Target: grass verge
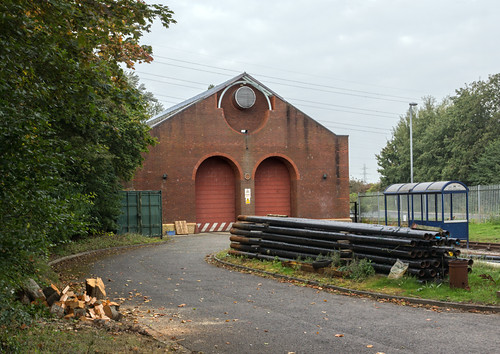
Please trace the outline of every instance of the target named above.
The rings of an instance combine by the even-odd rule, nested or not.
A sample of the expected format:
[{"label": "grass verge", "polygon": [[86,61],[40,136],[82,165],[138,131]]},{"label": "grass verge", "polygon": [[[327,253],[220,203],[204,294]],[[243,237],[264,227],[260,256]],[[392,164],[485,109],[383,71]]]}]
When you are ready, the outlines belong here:
[{"label": "grass verge", "polygon": [[470,290],[450,288],[448,280],[441,283],[431,282],[420,282],[416,277],[406,276],[401,279],[393,280],[383,275],[377,274],[358,280],[339,277],[331,277],[316,273],[305,272],[289,267],[285,267],[278,261],[265,261],[230,255],[226,251],[222,251],[217,254],[218,258],[232,264],[244,266],[254,269],[307,280],[313,280],[321,284],[393,295],[442,301],[468,303],[487,305],[500,305],[500,300],[495,293],[499,290],[500,278],[500,269],[491,267],[485,263],[477,262],[472,266],[472,272],[467,276]]},{"label": "grass verge", "polygon": [[114,247],[124,246],[128,246],[161,242],[166,240],[165,238],[161,239],[156,237],[149,237],[138,234],[131,233],[118,235],[111,233],[106,233],[106,234],[84,238],[56,246],[51,249],[51,258],[56,258],[76,254],[83,252]]},{"label": "grass verge", "polygon": [[494,221],[496,222],[482,223],[469,223],[469,240],[475,242],[483,242],[500,243],[500,222]]},{"label": "grass verge", "polygon": [[[28,306],[22,305],[16,301],[8,303],[9,311],[0,314],[0,352],[13,353],[81,353],[95,352],[104,353],[129,352],[144,353],[162,353],[176,351],[175,344],[164,344],[141,334],[137,331],[111,330],[82,324],[77,321],[53,319],[45,306],[33,304]],[[57,258],[88,251],[123,246],[157,243],[166,240],[134,234],[126,234],[122,235],[106,234],[100,236],[85,238],[57,246],[52,249],[51,259]],[[37,280],[42,285],[56,284],[60,288],[67,284],[65,279],[60,278],[58,273],[42,259],[34,260]],[[78,273],[79,268],[75,266],[73,272]],[[82,274],[73,274],[78,278]]]},{"label": "grass verge", "polygon": [[74,322],[57,320],[43,320],[37,322],[26,328],[12,332],[9,338],[10,344],[8,352],[15,353],[120,353],[128,352],[139,353],[161,353],[172,352],[176,350],[169,345],[157,341],[152,338],[132,332],[124,332],[110,331],[92,326],[88,325],[80,325]]}]

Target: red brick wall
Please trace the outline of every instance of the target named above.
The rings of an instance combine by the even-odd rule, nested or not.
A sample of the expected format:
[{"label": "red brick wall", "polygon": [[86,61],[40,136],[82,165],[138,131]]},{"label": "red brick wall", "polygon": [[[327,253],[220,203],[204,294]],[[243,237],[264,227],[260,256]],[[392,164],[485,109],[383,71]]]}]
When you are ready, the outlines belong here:
[{"label": "red brick wall", "polygon": [[[256,105],[249,110],[237,110],[229,98],[231,88],[223,97],[221,108],[217,108],[220,92],[202,100],[155,126],[150,133],[158,139],[159,144],[151,149],[144,162],[143,168],[137,171],[133,184],[133,190],[162,190],[163,200],[163,223],[169,223],[177,220],[196,221],[195,193],[195,182],[196,168],[209,156],[222,156],[233,166],[237,180],[236,189],[240,197],[236,204],[236,213],[241,214],[254,214],[254,174],[259,163],[267,157],[280,156],[289,168],[292,181],[292,216],[314,218],[340,218],[349,217],[348,137],[334,134],[292,106],[276,97],[270,98],[274,110],[268,111],[268,103],[264,95],[256,90],[257,96]],[[250,205],[245,204],[244,195],[245,188],[252,189],[252,201]],[[249,134],[241,134],[240,129],[249,129]],[[169,176],[166,180],[161,179],[164,172]],[[251,178],[245,179],[246,173]]]}]

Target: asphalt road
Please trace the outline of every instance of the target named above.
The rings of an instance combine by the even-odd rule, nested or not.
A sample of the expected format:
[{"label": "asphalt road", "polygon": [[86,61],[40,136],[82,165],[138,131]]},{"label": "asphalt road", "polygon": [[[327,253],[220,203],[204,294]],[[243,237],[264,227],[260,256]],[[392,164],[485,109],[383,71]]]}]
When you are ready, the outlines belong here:
[{"label": "asphalt road", "polygon": [[176,236],[173,241],[165,244],[131,250],[124,253],[106,257],[95,263],[92,269],[93,275],[102,277],[106,284],[108,296],[127,299],[121,308],[132,308],[140,322],[151,327],[161,338],[174,338],[186,348],[194,352],[213,353],[441,353],[500,353],[500,315],[463,312],[445,309],[441,312],[350,296],[338,295],[307,287],[303,287],[209,265],[204,259],[206,255],[229,247],[229,234],[199,234],[187,236]]}]

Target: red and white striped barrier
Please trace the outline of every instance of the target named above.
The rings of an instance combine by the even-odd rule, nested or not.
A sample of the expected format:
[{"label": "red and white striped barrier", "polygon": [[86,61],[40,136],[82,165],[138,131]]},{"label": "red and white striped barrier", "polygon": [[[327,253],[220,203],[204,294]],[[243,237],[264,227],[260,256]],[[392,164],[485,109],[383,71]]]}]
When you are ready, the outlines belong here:
[{"label": "red and white striped barrier", "polygon": [[197,224],[198,230],[198,232],[202,233],[207,232],[229,232],[233,224],[233,222],[216,222],[212,223],[199,223]]}]

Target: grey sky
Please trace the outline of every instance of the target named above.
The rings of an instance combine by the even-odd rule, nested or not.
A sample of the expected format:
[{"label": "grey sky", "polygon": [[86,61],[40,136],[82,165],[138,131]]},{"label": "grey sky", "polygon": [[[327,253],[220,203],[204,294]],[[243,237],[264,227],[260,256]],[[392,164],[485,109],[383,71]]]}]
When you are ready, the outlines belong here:
[{"label": "grey sky", "polygon": [[136,71],[146,87],[167,107],[201,93],[211,84],[217,85],[243,72],[249,73],[292,104],[337,134],[350,136],[350,176],[376,183],[379,178],[375,156],[384,147],[400,117],[406,113],[410,102],[420,102],[423,96],[433,96],[439,101],[467,84],[500,72],[500,47],[497,42],[500,35],[500,2],[496,0],[439,0],[429,1],[367,0],[333,1],[317,0],[297,1],[267,0],[241,1],[232,0],[147,1],[169,5],[178,23],[165,30],[158,24],[144,38],[144,43],[153,46],[155,62],[136,66]]}]

